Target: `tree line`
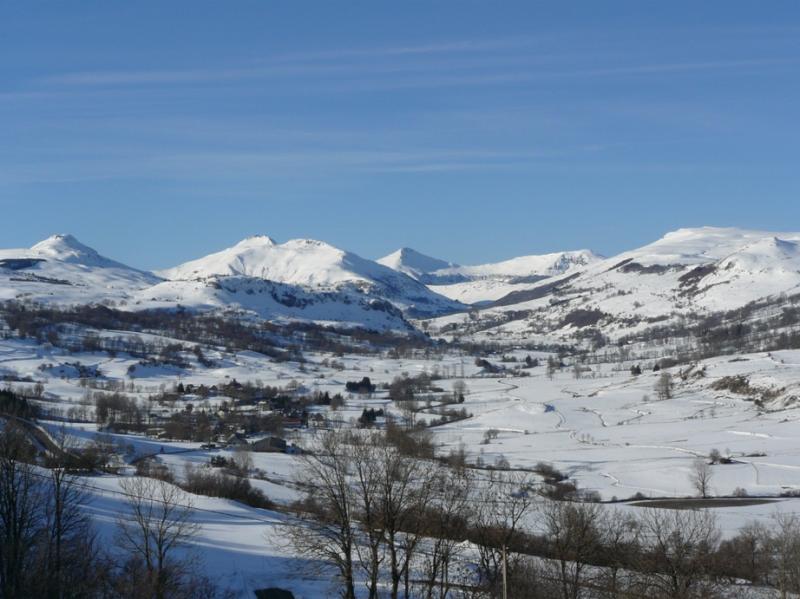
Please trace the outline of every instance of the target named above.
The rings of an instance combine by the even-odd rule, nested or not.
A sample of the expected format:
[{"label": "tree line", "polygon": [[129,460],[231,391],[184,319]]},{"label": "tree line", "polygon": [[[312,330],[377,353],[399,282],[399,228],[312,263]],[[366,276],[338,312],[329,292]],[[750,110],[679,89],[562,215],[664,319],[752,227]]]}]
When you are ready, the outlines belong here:
[{"label": "tree line", "polygon": [[527,472],[488,472],[456,467],[451,463],[410,455],[379,431],[350,431],[319,432],[303,459],[297,482],[308,494],[292,508],[298,519],[287,529],[292,549],[316,564],[327,564],[336,578],[335,592],[344,599],[354,599],[362,588],[368,598],[484,599],[501,597],[504,568],[509,598],[603,598],[708,599],[727,596],[744,581],[790,593],[800,592],[800,518],[776,515],[773,527],[752,524],[731,539],[723,540],[714,516],[709,511],[608,507],[594,502],[545,500],[535,478]]}]

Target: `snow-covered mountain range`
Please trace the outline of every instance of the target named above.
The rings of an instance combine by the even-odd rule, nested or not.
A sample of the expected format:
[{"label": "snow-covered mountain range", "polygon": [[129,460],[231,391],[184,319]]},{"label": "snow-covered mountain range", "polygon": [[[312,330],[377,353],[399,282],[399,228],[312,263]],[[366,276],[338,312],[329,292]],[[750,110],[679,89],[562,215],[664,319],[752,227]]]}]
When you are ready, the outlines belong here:
[{"label": "snow-covered mountain range", "polygon": [[515,291],[529,288],[531,284],[550,277],[566,274],[586,267],[602,258],[589,250],[570,251],[538,255],[522,256],[499,262],[468,266],[463,266],[428,256],[409,248],[403,248],[378,260],[378,262],[423,282],[438,293],[467,304],[480,304],[495,300]]},{"label": "snow-covered mountain range", "polygon": [[800,233],[777,233],[708,227],[678,230],[649,245],[605,259],[587,250],[521,257],[496,263],[465,267],[405,248],[375,262],[320,241],[301,239],[278,243],[265,236],[247,238],[232,247],[154,274],[106,258],[69,235],[55,235],[27,249],[0,250],[0,301],[13,299],[64,304],[100,303],[128,310],[177,307],[249,313],[265,319],[341,324],[383,330],[411,330],[409,318],[435,318],[432,330],[445,330],[464,322],[471,303],[481,308],[468,316],[484,332],[519,340],[543,331],[565,338],[586,327],[594,327],[613,337],[687,315],[710,314],[736,308],[765,297],[800,293]]},{"label": "snow-covered mountain range", "polygon": [[30,248],[0,251],[0,300],[18,299],[63,304],[101,303],[131,310],[180,306],[204,310],[245,311],[265,319],[288,320],[307,320],[325,324],[340,324],[383,330],[410,330],[407,317],[432,316],[463,310],[465,306],[432,291],[411,277],[320,241],[295,239],[279,245],[266,236],[251,237],[227,249],[156,274],[138,270],[106,258],[69,235],[56,235]]}]

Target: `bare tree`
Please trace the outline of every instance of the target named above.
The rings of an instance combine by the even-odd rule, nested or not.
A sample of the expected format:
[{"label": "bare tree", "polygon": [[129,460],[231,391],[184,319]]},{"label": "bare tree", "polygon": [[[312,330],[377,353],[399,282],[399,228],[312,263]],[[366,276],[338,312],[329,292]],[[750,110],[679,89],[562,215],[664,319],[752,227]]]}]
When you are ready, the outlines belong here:
[{"label": "bare tree", "polygon": [[554,376],[557,366],[557,361],[553,356],[549,356],[547,360],[546,374],[549,379],[552,380]]},{"label": "bare tree", "polygon": [[[721,567],[721,573],[728,576],[732,583],[743,578],[748,580],[757,585],[763,585],[770,582],[770,575],[775,568],[776,561],[772,545],[772,538],[767,527],[759,521],[754,521],[745,525],[736,536],[722,542],[719,552],[719,563]],[[793,562],[799,563],[800,555]]]},{"label": "bare tree", "polygon": [[776,513],[773,517],[774,524],[773,528],[775,532],[771,535],[769,543],[769,553],[774,555],[776,571],[776,585],[781,595],[781,599],[785,599],[795,593],[800,592],[800,519],[797,515],[788,513]]},{"label": "bare tree", "polygon": [[465,396],[469,393],[468,387],[463,378],[455,380],[452,384],[453,398],[454,402],[460,402],[464,400]]},{"label": "bare tree", "polygon": [[705,459],[699,457],[694,460],[690,474],[690,482],[697,492],[702,498],[707,498],[709,494],[711,481],[713,476],[713,472],[711,467]]},{"label": "bare tree", "polygon": [[573,377],[576,379],[580,379],[582,376],[583,369],[579,362],[580,361],[575,360],[573,364]]},{"label": "bare tree", "polygon": [[[0,432],[0,597],[45,597],[49,599],[98,596],[103,572],[89,522],[82,507],[88,500],[78,479],[71,471],[76,459],[66,460],[60,436],[56,438],[57,447],[40,459],[25,431],[9,421]],[[43,468],[33,466],[37,460]]]},{"label": "bare tree", "polygon": [[660,400],[664,400],[671,399],[673,395],[673,388],[674,386],[672,376],[669,372],[662,372],[657,380],[655,387],[656,396]]},{"label": "bare tree", "polygon": [[640,549],[640,526],[636,518],[629,514],[618,509],[608,509],[603,515],[599,523],[603,558],[607,565],[601,573],[605,587],[608,591],[608,595],[613,598],[625,596],[627,592],[622,586],[620,579],[620,573],[633,563]]},{"label": "bare tree", "polygon": [[44,516],[43,509],[46,498],[43,487],[39,482],[30,463],[33,458],[33,449],[22,430],[9,421],[0,433],[0,597],[24,597],[29,587],[35,556],[36,542]]},{"label": "bare tree", "polygon": [[198,525],[192,521],[193,506],[189,496],[179,488],[165,481],[140,477],[132,477],[121,481],[120,486],[126,495],[130,513],[118,516],[118,537],[121,548],[129,552],[135,564],[141,564],[144,570],[144,582],[151,596],[157,599],[182,596],[181,591],[190,581],[192,574],[192,564],[189,558],[177,557],[176,550],[187,545],[198,532]]},{"label": "bare tree", "polygon": [[545,531],[550,544],[550,549],[558,568],[557,578],[560,583],[560,593],[563,599],[579,599],[582,595],[582,588],[585,583],[585,573],[588,565],[598,554],[600,549],[601,533],[599,525],[602,514],[597,504],[550,501],[545,504],[542,514]]},{"label": "bare tree", "polygon": [[75,454],[70,438],[63,429],[54,434],[55,446],[52,452],[47,455],[44,463],[49,472],[44,507],[48,533],[44,572],[40,579],[47,586],[47,596],[61,598],[66,595],[74,596],[93,582],[93,566],[97,561],[94,539],[87,517],[82,509],[90,500],[75,472],[81,460]]},{"label": "bare tree", "polygon": [[237,470],[246,476],[253,468],[252,452],[249,445],[240,445],[235,447],[233,454],[232,462]]},{"label": "bare tree", "polygon": [[391,582],[391,598],[397,599],[401,583],[405,578],[405,592],[408,596],[410,564],[421,535],[418,513],[426,505],[430,492],[429,483],[433,466],[430,462],[415,459],[402,454],[398,448],[381,439],[378,444],[379,484],[379,500],[381,512],[381,527],[383,539],[389,560],[389,571]]},{"label": "bare tree", "polygon": [[468,469],[453,469],[442,465],[433,473],[434,477],[427,486],[431,490],[432,499],[429,507],[421,516],[424,520],[421,528],[431,539],[431,544],[424,560],[422,569],[424,574],[421,584],[425,599],[445,599],[449,594],[454,582],[451,567],[458,557],[461,544],[459,539],[464,538],[469,517],[472,511],[472,489],[474,485],[473,477]]},{"label": "bare tree", "polygon": [[708,597],[716,586],[710,575],[713,557],[719,545],[720,535],[714,515],[704,510],[661,510],[647,508],[641,520],[643,545],[639,569],[646,573],[648,596],[663,597],[673,599],[688,599],[692,597]]},{"label": "bare tree", "polygon": [[[535,495],[530,477],[525,473],[515,472],[508,474],[492,472],[490,480],[484,483],[481,491],[476,498],[478,509],[474,520],[473,529],[478,547],[479,559],[478,568],[484,585],[490,589],[496,588],[500,581],[503,563],[503,549],[511,550],[522,536],[524,519],[534,505]],[[521,558],[518,554],[511,552],[506,555],[506,563],[508,572],[511,577]]]},{"label": "bare tree", "polygon": [[341,585],[340,596],[344,599],[355,599],[354,566],[354,556],[357,534],[352,493],[349,481],[349,465],[348,449],[343,441],[344,433],[337,431],[328,431],[317,436],[314,445],[301,455],[302,466],[297,476],[298,484],[309,487],[310,494],[300,508],[307,517],[302,524],[287,528],[289,541],[296,551],[320,565],[334,564]]},{"label": "bare tree", "polygon": [[345,438],[347,443],[353,482],[352,487],[353,507],[363,532],[363,542],[355,544],[355,548],[361,566],[367,575],[366,584],[368,592],[368,599],[376,599],[378,592],[378,580],[383,559],[383,508],[380,496],[385,465],[382,461],[381,448],[382,436],[377,433],[367,433],[363,435],[349,433]]},{"label": "bare tree", "polygon": [[414,427],[416,420],[417,412],[419,408],[417,401],[413,399],[408,399],[397,402],[407,427]]}]

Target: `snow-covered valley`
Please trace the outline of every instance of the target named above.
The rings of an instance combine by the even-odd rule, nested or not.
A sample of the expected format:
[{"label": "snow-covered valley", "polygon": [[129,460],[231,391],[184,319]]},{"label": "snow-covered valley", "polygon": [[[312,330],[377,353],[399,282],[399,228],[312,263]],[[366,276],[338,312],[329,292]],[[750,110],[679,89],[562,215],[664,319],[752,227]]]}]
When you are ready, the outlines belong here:
[{"label": "snow-covered valley", "polygon": [[[330,562],[301,551],[289,538],[309,524],[302,511],[315,486],[308,478],[308,457],[327,434],[389,435],[399,427],[427,452],[414,461],[468,474],[476,494],[509,484],[508,502],[534,496],[522,522],[527,533],[548,539],[548,505],[573,502],[631,516],[692,506],[712,515],[723,539],[732,539],[756,523],[767,528],[797,512],[800,490],[800,349],[798,345],[799,235],[705,228],[677,231],[646,247],[603,260],[590,252],[571,252],[466,268],[405,250],[376,263],[317,241],[299,240],[278,244],[266,237],[249,238],[229,250],[151,274],[107,259],[70,236],[55,236],[29,249],[0,251],[0,376],[9,394],[34,406],[41,435],[67,439],[79,454],[108,450],[107,462],[77,477],[87,497],[82,506],[105,545],[113,546],[130,497],[129,481],[156,475],[184,488],[198,532],[184,548],[202,558],[203,572],[235,597],[250,597],[259,589],[278,586],[304,598],[334,595]],[[191,485],[200,472],[245,481],[251,495],[237,499],[204,493]],[[474,539],[462,542],[458,561],[468,572],[482,548]],[[698,462],[707,468],[702,500],[698,500]],[[412,566],[415,578],[425,576],[424,552]],[[761,585],[749,585],[753,597],[775,596]],[[721,585],[723,596],[743,596],[743,588]],[[6,427],[15,417],[6,407],[0,416]],[[248,463],[230,472],[245,451]],[[359,598],[366,583],[358,571]],[[526,477],[524,485],[502,477]]]}]

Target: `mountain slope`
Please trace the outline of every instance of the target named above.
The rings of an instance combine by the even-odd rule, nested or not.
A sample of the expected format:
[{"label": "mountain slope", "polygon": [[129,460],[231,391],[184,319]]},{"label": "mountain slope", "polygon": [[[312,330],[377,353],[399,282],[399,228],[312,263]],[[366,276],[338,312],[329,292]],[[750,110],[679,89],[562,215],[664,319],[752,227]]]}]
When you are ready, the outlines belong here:
[{"label": "mountain slope", "polygon": [[[704,227],[675,231],[648,245],[592,264],[583,270],[548,279],[527,289],[509,294],[481,312],[476,326],[486,334],[523,338],[538,334],[547,334],[563,340],[591,329],[596,329],[613,338],[650,327],[740,308],[753,301],[780,294],[800,293],[800,233],[774,233],[737,229]],[[453,317],[439,322],[444,325],[460,319]]]},{"label": "mountain slope", "polygon": [[274,322],[306,321],[324,325],[338,325],[350,328],[363,328],[382,331],[414,332],[413,326],[405,319],[402,312],[391,303],[376,297],[345,288],[322,291],[251,277],[233,275],[224,277],[211,277],[204,279],[165,281],[136,293],[133,304],[139,308],[171,308],[181,306],[203,311],[234,312],[240,311]]}]

